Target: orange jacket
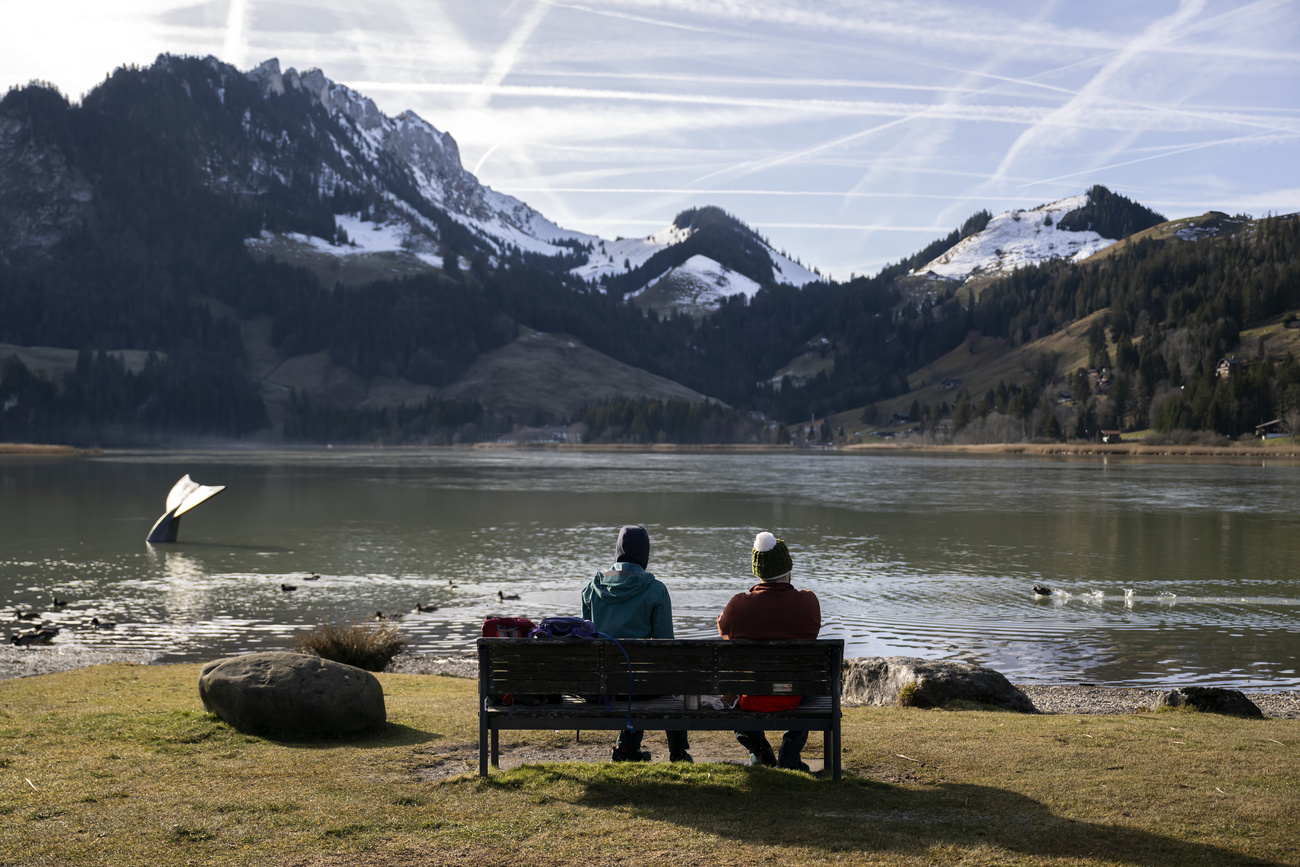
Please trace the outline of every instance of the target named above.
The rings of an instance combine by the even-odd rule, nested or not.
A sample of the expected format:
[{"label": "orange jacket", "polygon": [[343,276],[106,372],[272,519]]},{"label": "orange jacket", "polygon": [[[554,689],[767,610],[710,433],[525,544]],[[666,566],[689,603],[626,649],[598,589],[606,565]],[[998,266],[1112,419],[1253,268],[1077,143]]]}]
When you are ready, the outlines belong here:
[{"label": "orange jacket", "polygon": [[[820,604],[812,591],[798,589],[788,583],[758,583],[747,592],[733,596],[717,619],[718,632],[724,639],[751,639],[760,640],[817,638],[820,628]],[[739,706],[745,710],[763,712],[787,710],[798,706],[801,696],[747,696],[740,697]]]}]

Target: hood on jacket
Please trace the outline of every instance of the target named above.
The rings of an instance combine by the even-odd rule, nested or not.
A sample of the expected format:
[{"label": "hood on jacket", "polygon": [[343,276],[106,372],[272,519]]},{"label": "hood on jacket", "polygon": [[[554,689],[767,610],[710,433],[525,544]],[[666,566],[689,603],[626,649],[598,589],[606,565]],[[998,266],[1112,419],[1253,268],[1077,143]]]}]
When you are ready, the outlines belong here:
[{"label": "hood on jacket", "polygon": [[647,568],[650,550],[650,541],[648,532],[644,527],[637,525],[630,525],[621,527],[616,546],[615,563],[635,563],[643,569]]},{"label": "hood on jacket", "polygon": [[606,572],[598,572],[591,583],[596,596],[605,604],[618,604],[636,598],[650,586],[655,579],[654,575],[634,563],[617,563]]}]

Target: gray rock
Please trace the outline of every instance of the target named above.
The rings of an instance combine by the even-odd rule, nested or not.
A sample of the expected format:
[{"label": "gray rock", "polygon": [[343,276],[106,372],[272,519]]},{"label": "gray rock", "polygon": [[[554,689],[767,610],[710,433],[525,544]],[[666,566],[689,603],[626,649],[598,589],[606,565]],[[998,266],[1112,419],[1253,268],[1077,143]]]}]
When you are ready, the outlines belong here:
[{"label": "gray rock", "polygon": [[1216,713],[1262,719],[1263,715],[1259,707],[1239,690],[1220,688],[1191,686],[1172,689],[1159,695],[1151,706],[1152,710],[1184,707],[1203,712]]},{"label": "gray rock", "polygon": [[1000,673],[992,669],[967,663],[904,657],[867,657],[845,660],[842,684],[842,702],[850,706],[860,705],[881,706],[903,704],[920,707],[939,707],[952,700],[963,700],[992,705],[1014,711],[1029,713],[1037,712],[1031,700]]},{"label": "gray rock", "polygon": [[359,668],[305,654],[286,652],[267,652],[243,655],[207,663],[200,672],[199,691],[205,708],[237,729],[289,736],[348,734],[383,725],[387,719],[382,688],[376,676]]}]

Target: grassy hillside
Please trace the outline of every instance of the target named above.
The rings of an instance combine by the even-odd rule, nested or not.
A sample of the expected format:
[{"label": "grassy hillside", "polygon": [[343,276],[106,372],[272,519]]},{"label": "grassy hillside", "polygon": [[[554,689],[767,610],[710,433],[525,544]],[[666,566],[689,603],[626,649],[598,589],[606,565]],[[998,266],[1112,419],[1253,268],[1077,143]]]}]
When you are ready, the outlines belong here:
[{"label": "grassy hillside", "polygon": [[[963,389],[976,399],[1002,384],[1022,386],[1032,381],[1042,358],[1051,357],[1059,374],[1066,375],[1087,366],[1089,355],[1087,333],[1095,321],[1104,319],[1110,311],[1101,310],[1070,324],[1062,330],[1018,347],[1011,347],[1004,339],[973,336],[956,349],[908,375],[909,392],[877,404],[880,423],[865,426],[861,420],[864,407],[831,416],[831,427],[843,427],[848,432],[879,429],[896,429],[886,421],[896,413],[906,413],[914,401],[935,406],[946,402],[950,407],[955,402],[958,392]],[[960,387],[944,387],[944,381],[961,379]],[[1114,355],[1114,344],[1108,341],[1107,348]]]},{"label": "grassy hillside", "polygon": [[1202,215],[1163,222],[1125,238],[1086,259],[1085,264],[1103,261],[1124,251],[1129,247],[1145,240],[1160,242],[1177,241],[1189,241],[1212,237],[1231,237],[1250,225],[1250,221],[1232,217],[1220,212],[1210,211]]},{"label": "grassy hillside", "polygon": [[475,399],[501,413],[510,413],[523,422],[536,413],[572,416],[582,408],[616,396],[640,396],[666,399],[675,397],[691,401],[703,400],[704,396],[675,382],[620,362],[589,347],[569,335],[545,334],[524,328],[519,338],[504,347],[481,355],[462,379],[442,391],[439,396],[445,399]]},{"label": "grassy hillside", "polygon": [[249,249],[250,253],[259,260],[273,258],[281,262],[303,268],[314,275],[324,289],[331,290],[338,285],[346,287],[363,286],[374,281],[395,279],[416,274],[434,272],[438,269],[410,253],[403,251],[379,252],[357,252],[346,255],[336,255],[319,251],[306,243],[282,236],[260,241]]}]

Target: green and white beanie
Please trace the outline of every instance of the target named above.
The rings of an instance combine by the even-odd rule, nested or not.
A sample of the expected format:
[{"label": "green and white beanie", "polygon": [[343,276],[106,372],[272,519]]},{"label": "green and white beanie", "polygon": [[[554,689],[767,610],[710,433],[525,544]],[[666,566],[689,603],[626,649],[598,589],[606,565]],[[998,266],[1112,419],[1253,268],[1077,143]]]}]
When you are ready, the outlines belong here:
[{"label": "green and white beanie", "polygon": [[762,582],[769,582],[784,577],[792,571],[792,560],[785,542],[778,539],[770,532],[760,532],[755,538],[752,555],[752,571]]}]

